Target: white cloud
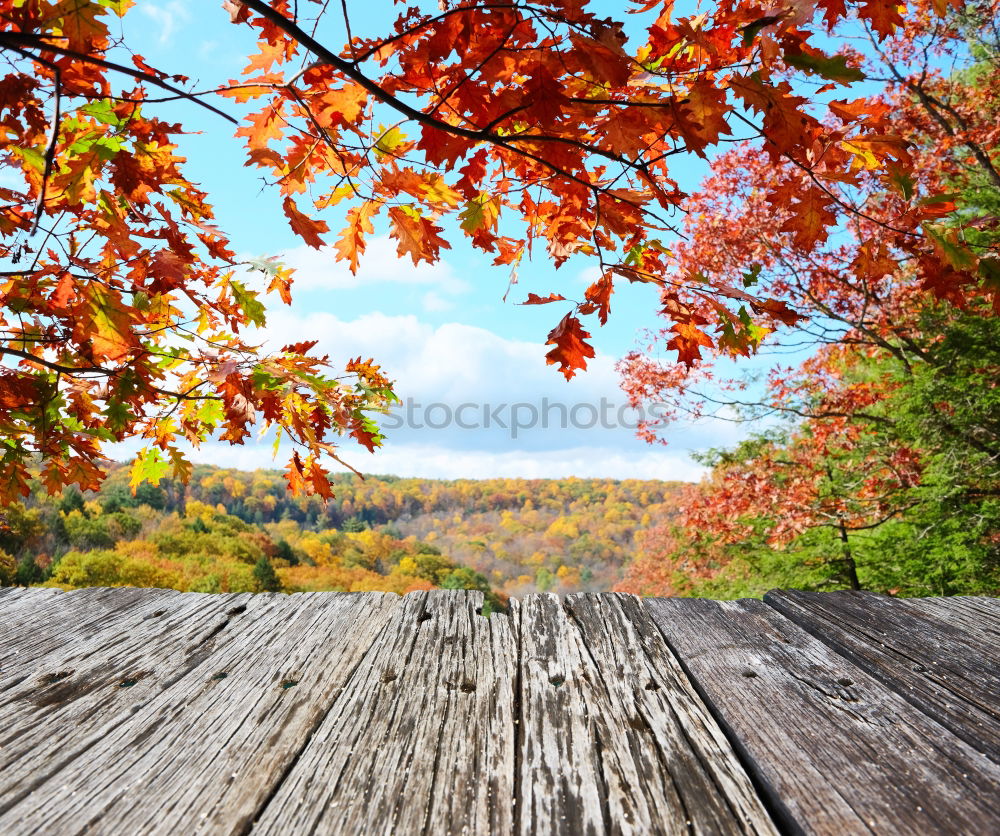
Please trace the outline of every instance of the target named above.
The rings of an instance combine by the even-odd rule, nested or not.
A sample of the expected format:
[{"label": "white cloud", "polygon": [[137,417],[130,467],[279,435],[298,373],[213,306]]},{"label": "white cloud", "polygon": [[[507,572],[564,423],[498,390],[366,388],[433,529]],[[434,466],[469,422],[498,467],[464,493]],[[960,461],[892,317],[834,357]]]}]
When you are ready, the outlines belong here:
[{"label": "white cloud", "polygon": [[164,44],[170,41],[176,32],[180,25],[190,20],[190,13],[182,0],[170,0],[170,2],[161,3],[147,2],[139,5],[139,10],[151,19],[157,28],[157,39],[160,44]]},{"label": "white cloud", "polygon": [[391,316],[376,312],[346,322],[325,311],[298,315],[292,307],[272,311],[265,331],[273,347],[303,339],[304,335],[320,341],[317,349],[329,354],[336,361],[360,354],[375,357],[399,383],[399,392],[402,396],[460,403],[471,400],[520,401],[543,397],[583,400],[617,393],[617,378],[612,357],[599,357],[589,362],[589,369],[569,382],[545,362],[546,346],[526,341],[507,339],[485,328],[454,322],[434,326],[411,315]]},{"label": "white cloud", "polygon": [[[634,438],[636,414],[626,407],[613,357],[599,356],[589,362],[589,368],[568,382],[545,359],[546,347],[538,343],[508,339],[484,328],[455,322],[432,326],[413,315],[393,316],[373,312],[347,322],[323,311],[298,316],[292,308],[273,311],[266,331],[272,348],[308,337],[320,340],[316,352],[329,354],[335,366],[354,356],[373,357],[397,383],[396,390],[405,403],[383,421],[390,438],[403,444],[430,445],[458,451],[482,450],[517,455],[578,448],[615,449],[638,460],[655,450]],[[742,435],[742,428],[731,423],[706,419],[699,422],[676,423],[669,428],[670,453],[732,443]],[[455,417],[464,404],[460,422]]]},{"label": "white cloud", "polygon": [[[744,434],[743,427],[722,421],[681,422],[668,428],[669,448],[649,446],[634,437],[634,415],[627,407],[611,357],[599,356],[590,362],[590,368],[568,383],[545,359],[545,345],[506,338],[481,327],[454,322],[431,326],[414,315],[392,316],[376,312],[346,321],[326,312],[298,314],[293,307],[273,310],[264,333],[269,349],[305,339],[319,339],[316,354],[329,354],[335,367],[354,356],[374,357],[395,380],[405,404],[380,420],[389,440],[374,456],[346,439],[342,456],[355,467],[370,472],[435,478],[487,478],[501,476],[532,478],[599,477],[697,480],[704,470],[688,458],[687,450],[730,445]],[[283,467],[292,451],[284,445],[275,459],[268,440],[236,447],[213,442],[191,452],[192,460],[238,468]],[[112,455],[126,457],[131,447],[118,447]]]},{"label": "white cloud", "polygon": [[409,258],[403,259],[398,256],[395,242],[387,236],[377,236],[368,240],[366,251],[360,260],[357,274],[352,274],[346,262],[336,260],[330,247],[319,250],[303,245],[285,252],[281,258],[289,266],[295,269],[295,290],[318,290],[351,289],[379,284],[430,285],[435,292],[445,294],[463,294],[471,289],[468,283],[456,275],[451,265],[443,260],[433,264],[422,262],[415,266]]},{"label": "white cloud", "polygon": [[456,451],[450,448],[418,445],[387,446],[366,469],[403,476],[419,476],[442,479],[507,477],[514,478],[567,478],[573,476],[583,478],[652,479],[697,481],[706,471],[684,456],[651,449],[641,456],[610,448],[580,447],[532,452],[522,451]]},{"label": "white cloud", "polygon": [[[534,452],[514,451],[499,452],[479,450],[458,451],[446,446],[412,444],[390,445],[373,455],[361,450],[343,453],[345,460],[363,472],[411,477],[447,479],[521,478],[599,478],[697,481],[706,471],[683,455],[652,449],[638,456],[610,448],[582,447]],[[240,446],[211,443],[189,452],[192,461],[243,470],[283,468],[290,455],[282,453],[273,459],[270,444],[252,444]],[[123,451],[117,454],[122,458],[127,454]]]},{"label": "white cloud", "polygon": [[450,300],[443,297],[431,290],[422,297],[422,305],[425,311],[432,312],[440,312],[455,309],[455,303]]}]

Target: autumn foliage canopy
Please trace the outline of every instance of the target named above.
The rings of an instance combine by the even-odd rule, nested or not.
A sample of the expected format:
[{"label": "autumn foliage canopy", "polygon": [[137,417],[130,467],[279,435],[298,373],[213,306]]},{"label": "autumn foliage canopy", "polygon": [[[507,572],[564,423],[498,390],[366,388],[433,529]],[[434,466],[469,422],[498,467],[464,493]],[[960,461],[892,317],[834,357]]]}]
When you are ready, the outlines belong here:
[{"label": "autumn foliage canopy", "polygon": [[[0,495],[26,494],[32,466],[52,493],[71,483],[93,489],[102,477],[102,444],[139,436],[146,441],[133,469],[134,482],[190,470],[179,444],[215,437],[240,444],[255,427],[275,427],[296,446],[287,474],[291,488],[329,495],[326,458],[337,458],[336,440],[346,433],[373,450],[382,439],[372,417],[394,400],[390,383],[374,362],[358,358],[336,366],[307,340],[268,354],[255,345],[254,328],[265,324],[265,305],[246,279],[248,268],[265,274],[268,292],[289,303],[293,276],[276,261],[241,262],[214,220],[209,196],[186,178],[179,146],[184,127],[157,118],[158,102],[179,98],[207,110],[245,146],[247,167],[266,173],[292,230],[313,248],[328,246],[355,271],[377,224],[386,226],[401,255],[415,263],[437,261],[455,236],[464,236],[492,262],[512,269],[533,256],[560,265],[575,255],[593,258],[600,276],[576,302],[554,291],[525,301],[556,307],[547,360],[569,379],[594,356],[587,329],[607,320],[616,281],[647,283],[668,321],[667,344],[682,368],[692,368],[706,351],[747,356],[766,334],[803,316],[788,285],[756,286],[753,259],[737,272],[720,256],[695,263],[676,239],[687,219],[710,225],[721,217],[708,199],[694,206],[670,173],[683,154],[709,156],[724,143],[746,141],[760,172],[753,197],[804,254],[826,243],[843,223],[874,223],[880,235],[851,262],[861,276],[886,276],[889,258],[909,260],[926,290],[953,301],[997,296],[999,266],[965,243],[961,229],[939,223],[952,208],[935,181],[920,177],[914,152],[889,104],[845,89],[864,78],[864,57],[844,28],[871,34],[869,53],[894,43],[905,26],[933,27],[959,2],[919,0],[903,5],[865,0],[721,0],[690,14],[675,14],[671,0],[623,2],[620,20],[605,17],[584,0],[403,3],[380,37],[353,36],[349,16],[353,5],[227,0],[215,13],[252,32],[257,44],[241,76],[197,88],[174,67],[152,67],[115,34],[131,0],[0,1],[0,45],[6,64],[0,83],[0,151],[8,175],[0,192],[0,298]],[[854,194],[871,192],[874,183],[880,195],[876,221]]]},{"label": "autumn foliage canopy", "polygon": [[[752,437],[731,449],[710,454],[711,474],[684,496],[681,523],[648,533],[644,557],[632,564],[625,589],[645,593],[760,594],[753,582],[821,588],[843,585],[914,595],[996,594],[1000,585],[1000,298],[1000,4],[990,0],[933,18],[911,7],[899,31],[883,41],[871,36],[859,67],[882,88],[855,106],[883,116],[888,131],[905,141],[907,166],[825,185],[839,226],[811,234],[792,204],[773,199],[797,179],[799,195],[812,194],[812,176],[789,160],[775,161],[760,144],[744,143],[717,157],[702,188],[688,199],[683,240],[675,248],[676,270],[739,281],[784,300],[805,318],[767,340],[771,366],[766,380],[755,382],[726,368],[726,350],[717,343],[690,367],[638,350],[621,363],[626,388],[636,405],[649,400],[671,404],[663,422],[642,427],[648,440],[663,440],[673,418],[714,414],[755,423]],[[900,220],[915,202],[924,216],[918,229]],[[674,327],[669,316],[651,345],[670,340]]]}]

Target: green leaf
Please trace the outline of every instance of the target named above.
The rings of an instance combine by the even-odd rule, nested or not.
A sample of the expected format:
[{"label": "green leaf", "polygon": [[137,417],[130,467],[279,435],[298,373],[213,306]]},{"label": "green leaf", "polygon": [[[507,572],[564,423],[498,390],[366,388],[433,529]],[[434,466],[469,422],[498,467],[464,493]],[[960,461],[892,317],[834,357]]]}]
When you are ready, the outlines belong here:
[{"label": "green leaf", "polygon": [[45,158],[43,154],[35,149],[30,147],[17,147],[12,149],[17,154],[23,158],[26,162],[40,174],[44,172],[45,168]]},{"label": "green leaf", "polygon": [[249,321],[258,326],[263,326],[266,321],[264,305],[258,299],[259,294],[246,288],[243,284],[235,280],[231,280],[230,285],[232,289],[234,300]]},{"label": "green leaf", "polygon": [[101,123],[111,125],[117,128],[121,126],[121,121],[116,113],[115,114],[111,101],[106,99],[92,102],[79,109],[80,111],[88,115]]},{"label": "green leaf", "polygon": [[771,15],[759,19],[743,27],[742,26],[743,36],[743,46],[749,46],[760,31],[770,25],[777,22],[781,19],[781,15]]},{"label": "green leaf", "polygon": [[123,402],[113,399],[108,401],[108,405],[104,413],[107,420],[107,427],[111,430],[116,433],[124,430],[128,422],[133,417],[131,413]]},{"label": "green leaf", "polygon": [[888,181],[902,196],[907,201],[911,200],[915,189],[915,181],[912,176],[900,166],[893,165],[889,167]]},{"label": "green leaf", "polygon": [[275,391],[281,390],[285,385],[283,380],[267,371],[261,366],[256,366],[251,373],[251,381],[256,389]]},{"label": "green leaf", "polygon": [[253,257],[247,260],[247,264],[253,269],[263,273],[270,278],[274,278],[284,266],[283,262],[274,257],[268,256],[261,256],[257,257]]},{"label": "green leaf", "polygon": [[105,161],[109,161],[115,157],[124,145],[123,140],[116,136],[104,136],[95,141],[92,146],[94,150],[101,159]]},{"label": "green leaf", "polygon": [[979,263],[979,271],[983,278],[985,287],[995,292],[1000,292],[1000,258],[991,257],[981,259]]},{"label": "green leaf", "polygon": [[197,413],[197,420],[202,423],[210,427],[218,426],[225,418],[223,406],[221,400],[212,399],[203,401],[199,407]]},{"label": "green leaf", "polygon": [[936,243],[951,266],[957,270],[967,270],[973,268],[976,264],[976,257],[968,248],[949,240],[946,233],[929,224],[924,224],[923,228],[926,234]]},{"label": "green leaf", "polygon": [[459,215],[461,221],[460,225],[463,230],[468,233],[473,233],[484,226],[485,220],[485,214],[483,205],[479,198],[468,202]]},{"label": "green leaf", "polygon": [[792,54],[786,53],[783,57],[784,62],[791,67],[808,72],[839,83],[847,83],[865,80],[864,74],[859,68],[848,66],[846,56],[840,55],[828,56],[824,54],[810,54],[802,53]]},{"label": "green leaf", "polygon": [[154,447],[139,451],[130,471],[130,487],[134,495],[139,484],[147,481],[156,486],[172,467],[170,462],[162,458],[160,450]]}]

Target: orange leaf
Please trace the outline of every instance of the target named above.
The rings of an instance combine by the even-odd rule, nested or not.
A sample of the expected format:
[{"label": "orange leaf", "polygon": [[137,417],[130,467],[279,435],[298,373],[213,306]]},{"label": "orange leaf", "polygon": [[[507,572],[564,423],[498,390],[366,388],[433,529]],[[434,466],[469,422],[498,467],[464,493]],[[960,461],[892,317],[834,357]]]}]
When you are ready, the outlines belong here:
[{"label": "orange leaf", "polygon": [[313,220],[298,210],[295,203],[291,197],[285,197],[283,204],[284,212],[289,219],[292,230],[297,234],[310,246],[320,250],[325,244],[319,234],[329,232],[329,226],[323,220]]},{"label": "orange leaf", "polygon": [[551,293],[546,297],[541,297],[534,293],[529,293],[526,301],[519,304],[526,305],[540,305],[558,301],[565,301],[565,297],[555,293]]},{"label": "orange leaf", "polygon": [[341,231],[341,236],[335,245],[338,260],[349,260],[351,273],[356,273],[359,265],[359,256],[364,253],[366,248],[365,235],[373,233],[374,229],[371,219],[377,212],[378,204],[372,201],[366,201],[359,206],[350,209],[347,213],[348,226]]},{"label": "orange leaf", "polygon": [[676,334],[667,344],[668,349],[676,350],[678,354],[678,361],[688,366],[692,366],[695,360],[701,359],[700,346],[711,347],[715,345],[709,336],[696,326],[690,323],[675,323],[671,330]]},{"label": "orange leaf", "polygon": [[606,324],[610,310],[610,298],[613,292],[613,283],[611,271],[606,271],[598,281],[589,286],[585,293],[585,299],[596,307],[599,319],[602,325]]},{"label": "orange leaf", "polygon": [[75,281],[72,275],[66,270],[61,276],[49,300],[52,305],[56,308],[62,309],[66,308],[75,297]]},{"label": "orange leaf", "polygon": [[586,359],[595,357],[594,348],[585,341],[592,336],[583,329],[580,320],[568,313],[549,334],[546,344],[556,346],[545,355],[547,364],[559,364],[559,369],[568,381],[574,376],[577,369],[587,369]]},{"label": "orange leaf", "polygon": [[793,232],[795,244],[803,248],[810,248],[816,244],[826,240],[829,228],[836,223],[837,215],[830,208],[832,201],[829,195],[817,188],[808,188],[798,196],[797,202],[791,204],[790,208],[795,214],[781,226],[781,232]]},{"label": "orange leaf", "polygon": [[438,260],[441,248],[450,249],[449,243],[440,237],[441,228],[415,211],[404,207],[391,207],[388,213],[390,221],[390,235],[398,241],[397,251],[400,256],[409,255],[415,265],[422,261],[433,263]]}]

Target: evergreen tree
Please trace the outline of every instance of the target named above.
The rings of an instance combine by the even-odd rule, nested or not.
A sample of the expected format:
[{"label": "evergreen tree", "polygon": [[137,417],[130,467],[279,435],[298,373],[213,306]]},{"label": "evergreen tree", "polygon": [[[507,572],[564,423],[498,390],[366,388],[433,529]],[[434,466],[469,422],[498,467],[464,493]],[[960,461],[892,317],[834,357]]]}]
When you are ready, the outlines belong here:
[{"label": "evergreen tree", "polygon": [[280,592],[282,589],[282,584],[273,567],[268,557],[264,554],[257,562],[254,568],[253,573],[254,578],[261,592]]}]

